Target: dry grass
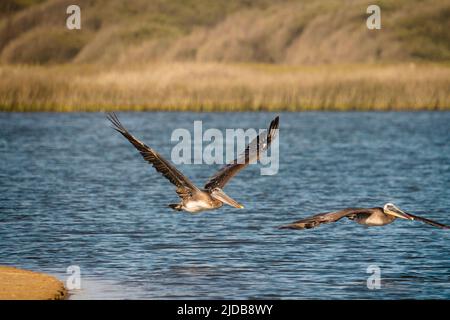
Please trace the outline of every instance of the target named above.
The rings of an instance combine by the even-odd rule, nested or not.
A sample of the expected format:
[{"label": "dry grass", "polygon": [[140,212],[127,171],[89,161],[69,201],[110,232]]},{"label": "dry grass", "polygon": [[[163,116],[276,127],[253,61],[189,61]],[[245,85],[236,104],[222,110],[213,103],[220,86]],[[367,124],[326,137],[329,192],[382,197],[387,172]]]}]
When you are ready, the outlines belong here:
[{"label": "dry grass", "polygon": [[349,65],[311,66],[307,67],[264,64],[177,63],[159,63],[123,68],[107,69],[101,66],[87,65],[25,66],[0,66],[0,111],[82,111],[119,110],[188,110],[192,111],[271,110],[424,110],[450,110],[450,66],[446,64]]}]

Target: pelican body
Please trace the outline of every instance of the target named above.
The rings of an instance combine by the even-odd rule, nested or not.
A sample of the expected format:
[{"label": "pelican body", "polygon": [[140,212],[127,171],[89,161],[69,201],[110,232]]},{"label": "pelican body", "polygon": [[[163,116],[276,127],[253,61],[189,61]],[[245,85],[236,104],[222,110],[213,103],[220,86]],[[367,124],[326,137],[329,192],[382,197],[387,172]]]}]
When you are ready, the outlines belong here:
[{"label": "pelican body", "polygon": [[173,209],[179,211],[186,211],[192,213],[196,213],[208,210],[218,209],[225,203],[237,208],[243,208],[243,206],[238,203],[233,199],[225,194],[223,191],[218,188],[214,190],[203,189],[196,192],[194,194],[183,197],[180,203],[174,204],[168,204]]},{"label": "pelican body", "polygon": [[290,224],[279,227],[281,229],[310,229],[322,224],[336,222],[345,217],[362,225],[369,226],[382,226],[387,225],[399,218],[409,220],[418,220],[436,227],[444,229],[450,229],[450,227],[446,225],[421,217],[403,211],[393,204],[391,203],[386,203],[383,207],[367,208],[348,208],[338,211],[317,214],[294,222]]},{"label": "pelican body", "polygon": [[249,164],[258,160],[262,152],[269,148],[271,141],[275,138],[279,124],[279,117],[276,117],[270,124],[267,133],[263,132],[247,145],[245,151],[234,160],[222,168],[206,182],[204,188],[200,189],[185,176],[171,163],[154,150],[137,139],[122,125],[118,118],[113,112],[106,116],[111,122],[114,129],[124,136],[140,153],[145,160],[151,164],[155,169],[176,186],[176,191],[182,202],[175,204],[169,204],[169,207],[178,211],[184,211],[192,213],[198,213],[203,211],[216,209],[222,207],[224,203],[236,208],[245,208],[241,204],[226,194],[222,189],[230,179]]}]

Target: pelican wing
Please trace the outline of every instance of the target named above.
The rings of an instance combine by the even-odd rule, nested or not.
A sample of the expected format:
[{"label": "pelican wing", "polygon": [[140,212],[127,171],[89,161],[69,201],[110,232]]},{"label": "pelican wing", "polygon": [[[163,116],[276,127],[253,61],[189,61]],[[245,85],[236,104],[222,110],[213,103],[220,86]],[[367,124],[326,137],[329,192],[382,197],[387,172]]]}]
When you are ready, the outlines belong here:
[{"label": "pelican wing", "polygon": [[226,185],[229,180],[249,164],[259,159],[261,153],[268,149],[273,139],[275,138],[277,130],[279,126],[279,117],[277,116],[270,124],[268,131],[264,132],[259,135],[247,145],[245,151],[230,163],[224,166],[207,181],[205,185],[205,189],[212,189],[217,187],[222,188]]},{"label": "pelican wing", "polygon": [[430,220],[419,216],[413,215],[409,213],[406,213],[415,220],[424,222],[425,223],[429,224],[436,227],[444,229],[450,229],[450,226],[439,223],[435,221]]},{"label": "pelican wing", "polygon": [[138,150],[145,160],[151,164],[159,172],[177,187],[177,193],[181,196],[190,191],[197,191],[198,189],[192,182],[179,171],[168,161],[151,148],[146,145],[129,133],[125,127],[121,123],[115,113],[109,113],[107,117],[113,125],[113,128],[120,133]]},{"label": "pelican wing", "polygon": [[350,217],[357,214],[371,214],[370,209],[364,208],[347,208],[342,210],[333,212],[322,213],[311,216],[294,222],[290,224],[279,227],[279,229],[308,229],[316,227],[321,224],[331,223],[332,222],[336,222],[344,217]]}]

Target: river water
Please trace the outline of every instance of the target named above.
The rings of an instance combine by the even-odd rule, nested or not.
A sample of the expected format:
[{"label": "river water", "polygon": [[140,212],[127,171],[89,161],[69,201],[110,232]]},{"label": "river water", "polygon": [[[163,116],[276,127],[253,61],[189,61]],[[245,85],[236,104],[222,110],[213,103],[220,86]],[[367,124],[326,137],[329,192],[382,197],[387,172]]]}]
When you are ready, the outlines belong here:
[{"label": "river water", "polygon": [[[71,299],[112,299],[177,298],[219,299],[223,298],[344,299],[450,298],[450,232],[417,222],[402,220],[383,227],[368,228],[347,220],[304,231],[279,230],[275,227],[312,214],[347,207],[375,207],[391,201],[406,211],[450,224],[450,112],[387,113],[280,113],[280,163],[278,175],[262,176],[258,165],[251,165],[226,185],[225,191],[246,207],[241,210],[226,206],[218,210],[195,215],[173,212],[166,204],[178,202],[173,186],[150,166],[123,137],[111,129],[103,113],[0,113],[0,263],[54,274],[63,280],[67,279],[66,267],[76,265],[81,269],[81,289],[71,291]],[[135,135],[168,158],[176,142],[169,140],[174,129],[183,128],[193,131],[194,120],[203,120],[203,128],[265,128],[275,114],[271,113],[118,113],[122,123]],[[218,165],[179,165],[180,170],[200,186],[218,169]],[[382,287],[372,290],[367,288],[368,266],[379,267]]]}]

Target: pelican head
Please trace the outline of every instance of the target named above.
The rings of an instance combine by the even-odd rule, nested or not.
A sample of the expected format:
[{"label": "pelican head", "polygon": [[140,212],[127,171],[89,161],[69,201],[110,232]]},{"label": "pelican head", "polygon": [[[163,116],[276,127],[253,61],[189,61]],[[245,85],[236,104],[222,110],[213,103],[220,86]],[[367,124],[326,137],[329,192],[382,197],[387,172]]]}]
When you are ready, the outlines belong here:
[{"label": "pelican head", "polygon": [[391,203],[388,203],[384,205],[383,209],[384,213],[399,218],[411,220],[415,220],[412,217],[405,212],[398,208],[398,207]]},{"label": "pelican head", "polygon": [[230,197],[220,188],[216,187],[210,193],[213,198],[229,205],[233,207],[242,209],[244,206],[240,204],[236,201]]}]

